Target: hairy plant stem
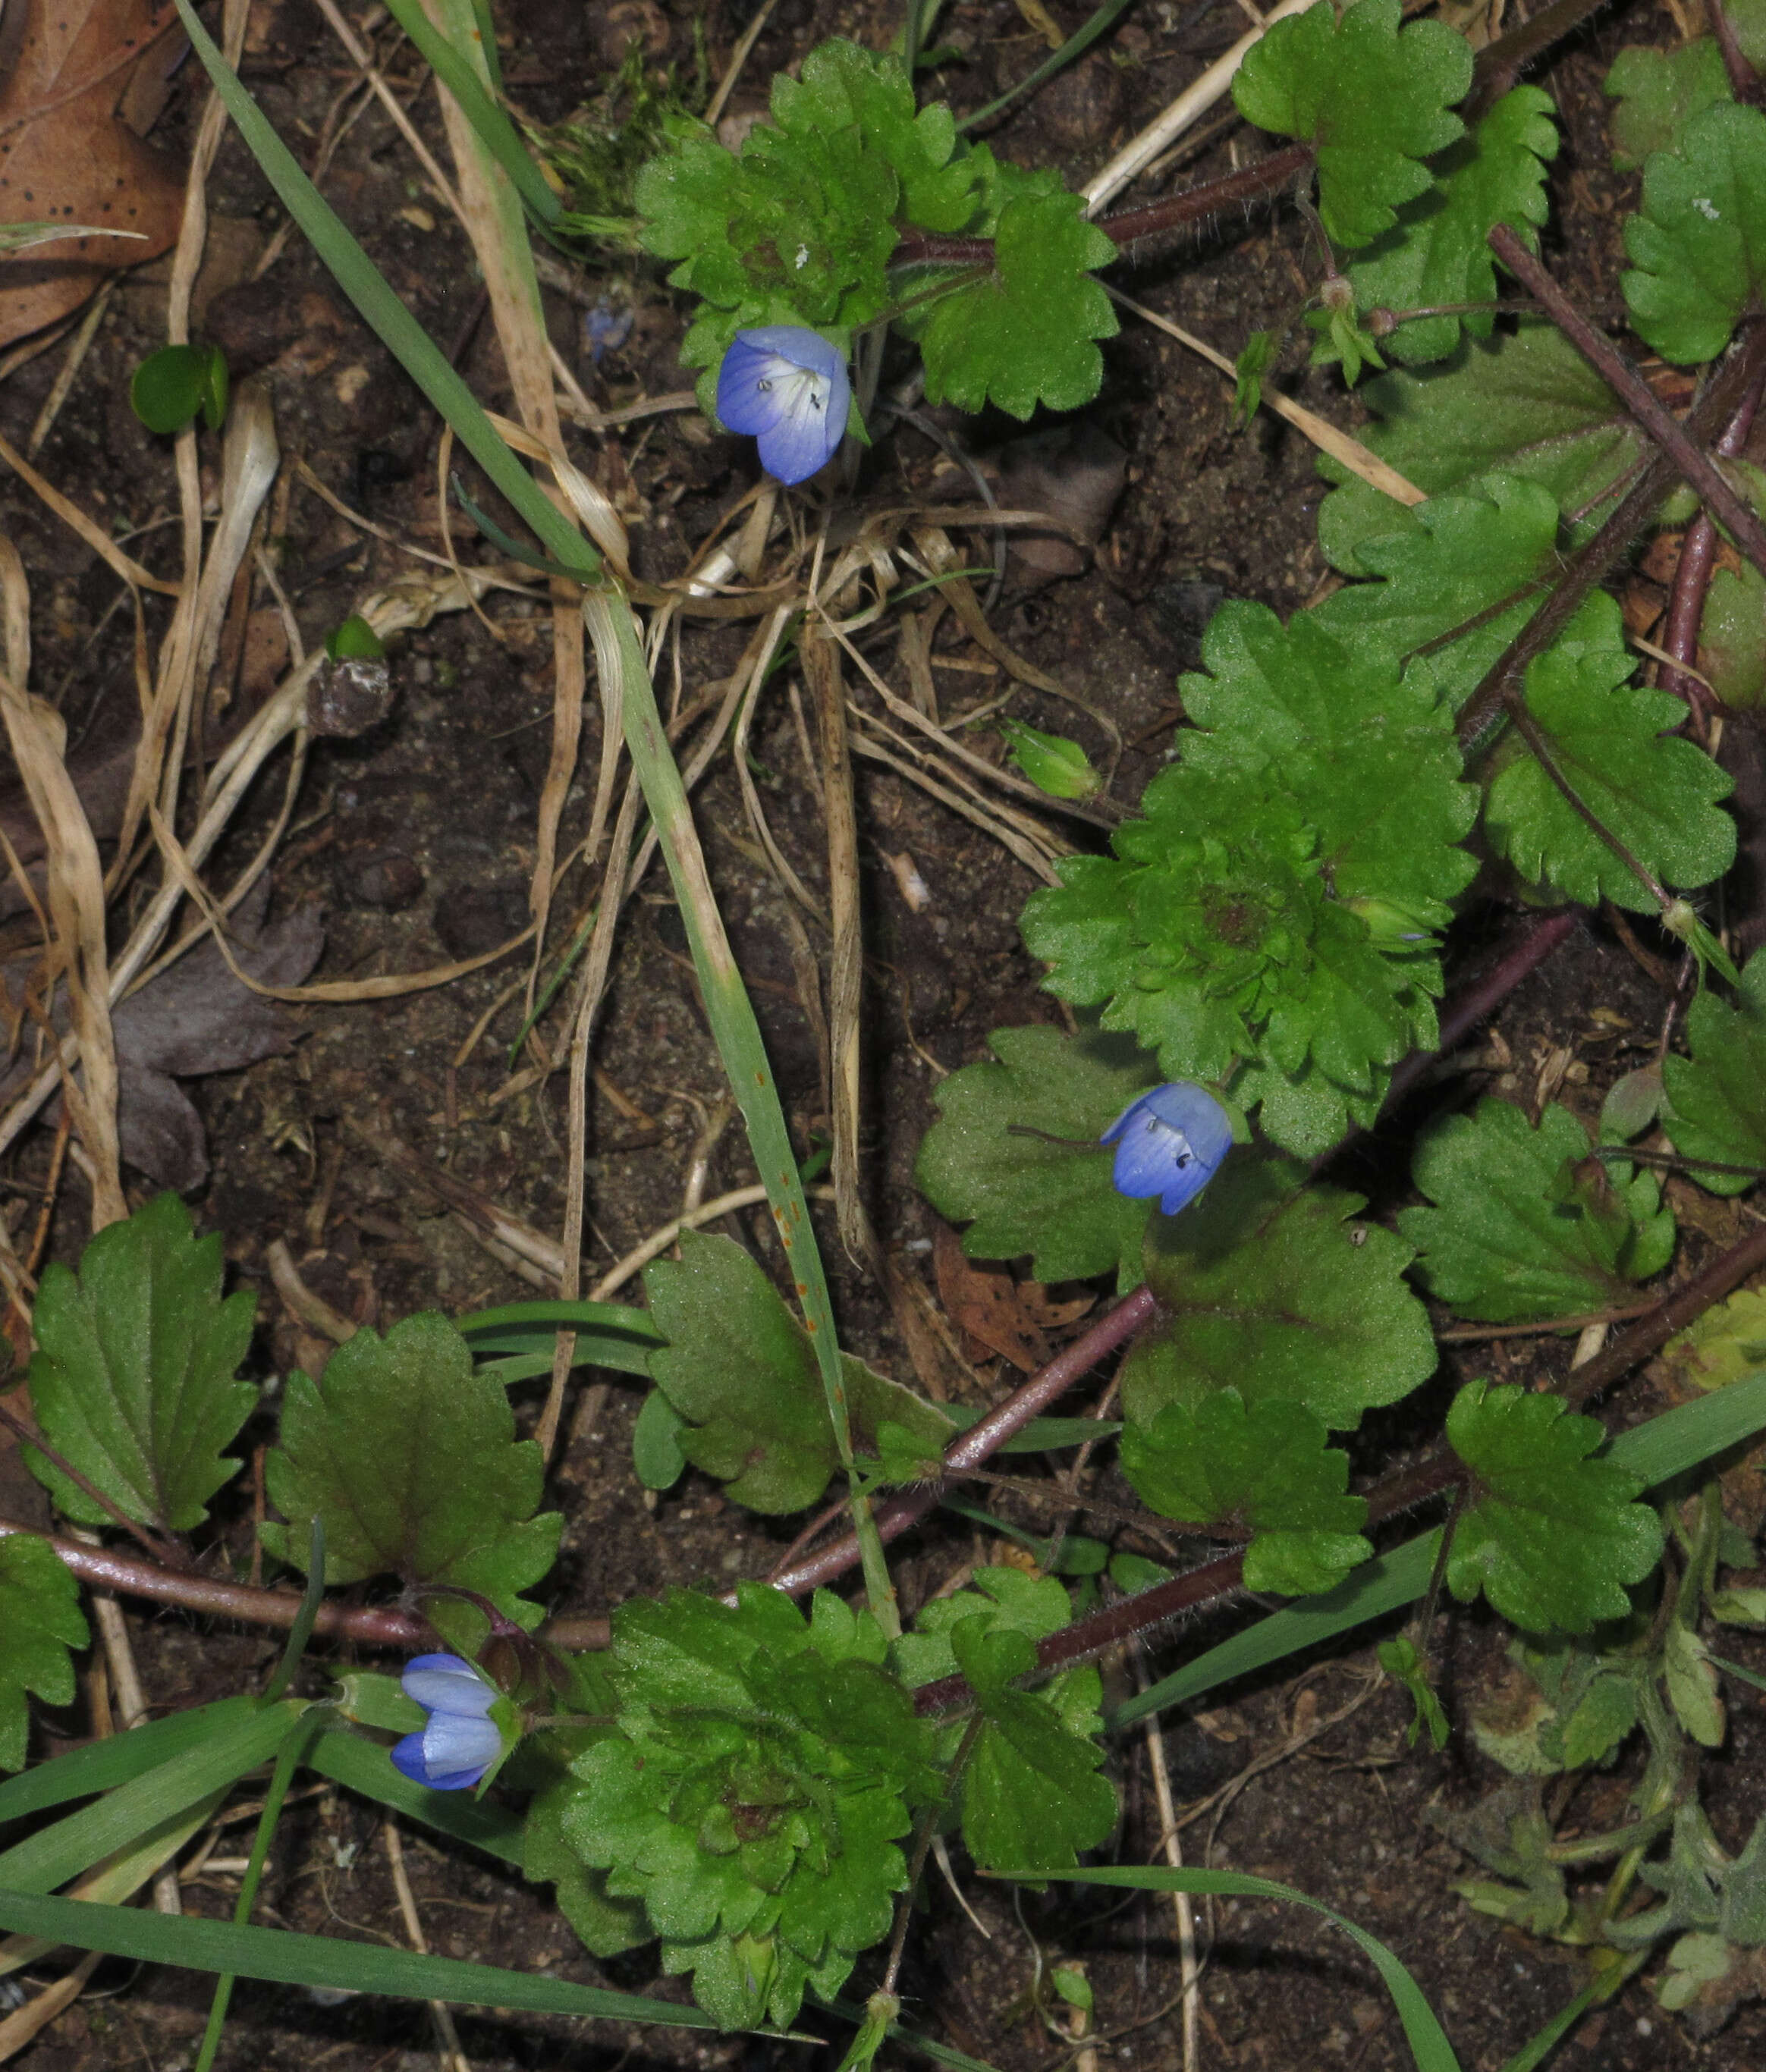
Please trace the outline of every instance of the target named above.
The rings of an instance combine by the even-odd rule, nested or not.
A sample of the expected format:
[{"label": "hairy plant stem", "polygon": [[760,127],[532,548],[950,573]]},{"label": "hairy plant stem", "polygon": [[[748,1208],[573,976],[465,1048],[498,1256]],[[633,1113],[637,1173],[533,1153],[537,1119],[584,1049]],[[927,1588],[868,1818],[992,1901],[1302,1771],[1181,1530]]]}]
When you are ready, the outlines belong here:
[{"label": "hairy plant stem", "polygon": [[1758,74],[1740,47],[1735,31],[1720,0],[1705,0],[1705,10],[1710,29],[1718,46],[1735,100],[1746,104],[1758,105],[1760,81]]},{"label": "hairy plant stem", "polygon": [[1559,42],[1569,36],[1603,5],[1606,0],[1554,0],[1553,3],[1485,47],[1475,62],[1472,89],[1459,111],[1468,128],[1473,127],[1485,112],[1517,84],[1522,72]]},{"label": "hairy plant stem", "polygon": [[174,1568],[185,1568],[188,1564],[176,1546],[130,1516],[121,1507],[43,1438],[39,1432],[6,1406],[0,1404],[0,1423],[10,1429],[19,1441],[37,1450],[55,1468],[138,1543],[154,1560]]},{"label": "hairy plant stem", "polygon": [[[1087,1374],[1099,1361],[1131,1338],[1153,1317],[1157,1305],[1151,1290],[1143,1285],[1128,1296],[1006,1400],[951,1443],[943,1456],[947,1469],[960,1473],[981,1465],[1003,1443]],[[857,1541],[849,1535],[799,1561],[772,1578],[775,1586],[799,1596],[846,1572],[858,1557]],[[940,1485],[930,1484],[904,1493],[881,1507],[875,1516],[879,1538],[887,1544],[895,1540],[937,1506]]]},{"label": "hairy plant stem", "polygon": [[[90,1585],[213,1616],[286,1630],[299,1614],[302,1599],[292,1593],[226,1582],[86,1545],[0,1519],[0,1537],[23,1532],[45,1540],[73,1573]],[[1568,1375],[1560,1392],[1571,1406],[1579,1406],[1622,1377],[1755,1272],[1766,1269],[1766,1227],[1761,1228],[1666,1298],[1612,1347]],[[1079,1621],[1039,1645],[1039,1668],[1050,1671],[1082,1660],[1185,1613],[1232,1594],[1242,1586],[1242,1553],[1234,1552]],[[1126,1298],[1011,1397],[953,1443],[945,1457],[955,1468],[975,1465],[1142,1327],[1157,1311],[1151,1291],[1143,1286]],[[434,1645],[436,1636],[425,1621],[405,1610],[322,1605],[313,1630],[370,1645],[413,1651]],[[1410,1468],[1377,1483],[1367,1491],[1369,1528],[1452,1490],[1463,1478],[1463,1466],[1443,1445]],[[850,1536],[806,1559],[776,1581],[792,1595],[834,1580],[858,1562],[857,1543]],[[566,1650],[595,1650],[609,1644],[608,1619],[584,1615],[556,1618],[541,1629],[539,1638]],[[930,1486],[898,1497],[877,1515],[879,1536],[891,1541],[936,1507],[938,1490]],[[965,1703],[968,1688],[959,1677],[921,1687],[916,1705],[925,1713],[953,1709]]]},{"label": "hairy plant stem", "polygon": [[[1685,533],[1667,608],[1661,646],[1674,663],[1690,666],[1695,662],[1703,610],[1715,561],[1718,536],[1713,518],[1702,508]],[[1707,740],[1715,702],[1711,693],[1698,678],[1670,665],[1661,672],[1660,687],[1682,698],[1688,705],[1699,738]],[[1763,368],[1743,396],[1714,447],[1717,456],[1731,458],[1743,451],[1766,387],[1766,368]]]},{"label": "hairy plant stem", "polygon": [[[1311,166],[1315,157],[1310,146],[1296,142],[1237,171],[1135,209],[1120,212],[1095,224],[1127,258],[1136,256],[1133,249],[1139,241],[1170,231],[1194,228],[1222,211],[1274,197]],[[937,264],[991,265],[994,257],[993,240],[908,229],[902,235],[891,261],[893,265]]]},{"label": "hairy plant stem", "polygon": [[[1569,561],[1545,603],[1520,631],[1480,683],[1460,713],[1457,730],[1459,743],[1469,757],[1487,745],[1502,719],[1506,701],[1520,693],[1528,666],[1558,638],[1586,598],[1628,552],[1634,539],[1646,527],[1677,478],[1677,465],[1660,451],[1641,471],[1629,492],[1594,536]],[[1680,428],[1695,446],[1716,436],[1766,366],[1766,324],[1756,323]]]},{"label": "hairy plant stem", "polygon": [[1766,575],[1766,528],[1723,474],[1702,443],[1690,438],[1686,428],[1662,405],[1627,355],[1587,321],[1542,264],[1505,224],[1492,228],[1486,240],[1499,260],[1538,300],[1554,325],[1612,387],[1641,428],[1673,462],[1680,476],[1693,487],[1755,566]]}]

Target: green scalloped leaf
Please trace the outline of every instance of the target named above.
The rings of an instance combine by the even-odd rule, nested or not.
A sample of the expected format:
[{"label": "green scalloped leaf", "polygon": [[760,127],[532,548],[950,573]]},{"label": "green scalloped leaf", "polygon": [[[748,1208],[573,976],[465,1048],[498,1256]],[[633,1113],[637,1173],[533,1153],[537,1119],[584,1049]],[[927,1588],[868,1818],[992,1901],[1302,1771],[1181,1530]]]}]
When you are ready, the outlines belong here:
[{"label": "green scalloped leaf", "polygon": [[79,1584],[47,1541],[20,1531],[0,1538],[0,1770],[19,1770],[25,1763],[29,1727],[27,1693],[56,1706],[70,1704],[76,1695],[75,1675],[68,1650],[86,1646],[89,1634],[79,1604]]},{"label": "green scalloped leaf", "polygon": [[1101,384],[1103,363],[1096,340],[1115,335],[1119,326],[1108,298],[1091,273],[1118,257],[1114,243],[1082,216],[1080,197],[1065,192],[1054,174],[1043,174],[1034,188],[1027,184],[1001,211],[994,234],[994,267],[987,277],[941,298],[920,339],[928,401],[977,412],[990,401],[1017,417],[1027,418],[1039,403],[1054,409],[1074,410],[1094,400]]},{"label": "green scalloped leaf", "polygon": [[1685,124],[1674,150],[1654,153],[1645,165],[1641,208],[1625,224],[1625,247],[1635,268],[1623,276],[1622,286],[1634,327],[1652,347],[1669,360],[1690,364],[1714,360],[1723,351],[1742,317],[1760,310],[1766,278],[1766,117],[1756,109],[1727,102],[1708,108]]},{"label": "green scalloped leaf", "polygon": [[809,1616],[766,1585],[742,1582],[735,1606],[681,1590],[660,1601],[632,1598],[616,1610],[605,1669],[617,1695],[614,1730],[572,1759],[575,1789],[558,1806],[558,1840],[603,1881],[610,1900],[640,1901],[668,1972],[692,1971],[696,1999],[726,2028],[790,2025],[807,1988],[825,1997],[842,1984],[856,1954],[887,1934],[895,1896],[908,1883],[901,1841],[912,1829],[914,1811],[942,1795],[934,1723],[916,1719],[907,1689],[881,1666],[887,1643],[875,1621],[821,1592]]},{"label": "green scalloped leaf", "polygon": [[1650,1174],[1631,1177],[1592,1156],[1583,1124],[1562,1104],[1547,1105],[1536,1128],[1515,1105],[1491,1096],[1472,1114],[1448,1117],[1421,1138],[1413,1160],[1413,1178],[1435,1207],[1407,1208],[1398,1214],[1398,1229],[1418,1251],[1417,1270],[1430,1292],[1463,1316],[1500,1322],[1579,1314],[1625,1304],[1634,1297],[1634,1284],[1663,1270],[1672,1254],[1676,1226]]},{"label": "green scalloped leaf", "polygon": [[[685,1422],[674,1440],[687,1461],[724,1482],[731,1499],[764,1515],[800,1511],[821,1497],[840,1461],[816,1354],[808,1334],[751,1256],[727,1236],[683,1231],[679,1262],[657,1260],[644,1272],[651,1315],[669,1342],[650,1355],[657,1388]],[[878,1425],[893,1423],[929,1453],[940,1453],[957,1429],[942,1412],[850,1355],[842,1359],[853,1443],[861,1455],[879,1453]]]},{"label": "green scalloped leaf", "polygon": [[[1677,1152],[1691,1161],[1705,1157],[1724,1165],[1766,1167],[1766,949],[1756,952],[1743,971],[1740,995],[1732,1006],[1707,988],[1694,1000],[1686,1017],[1690,1056],[1667,1055],[1661,1067],[1669,1107],[1664,1124]],[[1752,1176],[1700,1170],[1694,1164],[1688,1175],[1711,1194],[1738,1194],[1756,1183]]]},{"label": "green scalloped leaf", "polygon": [[[56,1263],[44,1269],[32,1320],[38,1345],[29,1370],[32,1408],[42,1436],[131,1518],[183,1532],[207,1517],[207,1499],[236,1474],[238,1462],[220,1455],[256,1405],[257,1390],[234,1377],[249,1346],[257,1303],[245,1290],[222,1298],[223,1250],[219,1233],[197,1240],[187,1207],[170,1192],[94,1235],[80,1257],[77,1275]],[[87,1525],[109,1524],[111,1516],[31,1448],[23,1457],[66,1516]]]},{"label": "green scalloped leaf", "polygon": [[[1540,483],[1562,510],[1570,545],[1581,544],[1608,515],[1608,503],[1645,450],[1645,441],[1619,400],[1563,337],[1547,323],[1523,321],[1514,332],[1500,332],[1486,343],[1466,340],[1450,359],[1424,371],[1396,369],[1362,386],[1358,393],[1375,419],[1360,435],[1376,454],[1432,498],[1465,487],[1498,472]],[[1357,557],[1361,541],[1384,537],[1402,528],[1404,507],[1323,455],[1319,471],[1338,486],[1326,500],[1319,515],[1319,545],[1332,565],[1352,575],[1373,573]]]},{"label": "green scalloped leaf", "polygon": [[[1363,539],[1356,550],[1357,567],[1380,580],[1345,585],[1315,608],[1310,615],[1365,662],[1402,665],[1406,685],[1426,691],[1456,710],[1545,599],[1562,565],[1558,505],[1550,491],[1538,482],[1500,473],[1478,479],[1401,513],[1396,506],[1390,533]],[[1561,638],[1587,644],[1618,631],[1602,605],[1585,602]]]},{"label": "green scalloped leaf", "polygon": [[[1494,261],[1486,239],[1496,224],[1506,224],[1533,249],[1548,213],[1545,169],[1557,155],[1559,142],[1550,96],[1539,88],[1521,85],[1498,100],[1472,133],[1443,152],[1432,166],[1434,185],[1401,211],[1394,228],[1363,251],[1345,269],[1355,289],[1356,307],[1364,313],[1495,301],[1498,294]],[[1405,366],[1440,360],[1455,349],[1463,329],[1476,339],[1490,335],[1494,312],[1413,318],[1381,339],[1381,352]]]},{"label": "green scalloped leaf", "polygon": [[1586,1632],[1600,1621],[1625,1617],[1632,1609],[1627,1586],[1643,1581],[1661,1556],[1662,1527],[1653,1510],[1634,1500],[1643,1486],[1640,1478],[1608,1460],[1590,1457],[1607,1437],[1597,1419],[1570,1412],[1561,1398],[1476,1380],[1462,1388],[1447,1415],[1448,1441],[1476,1478],[1472,1497],[1455,1525],[1446,1577],[1456,1598],[1468,1602],[1482,1591],[1502,1615],[1529,1631]]},{"label": "green scalloped leaf", "polygon": [[1052,1283],[1114,1272],[1124,1292],[1138,1282],[1142,1240],[1153,1204],[1122,1196],[1113,1186],[1114,1150],[1095,1141],[1130,1103],[1160,1080],[1155,1063],[1126,1038],[1092,1032],[1076,1038],[1044,1026],[995,1030],[988,1040],[999,1063],[965,1066],[944,1080],[933,1094],[939,1115],[923,1138],[914,1170],[916,1185],[948,1221],[966,1224],[963,1249],[971,1257],[1010,1260],[1028,1253],[1037,1280]]},{"label": "green scalloped leaf", "polygon": [[1629,47],[1619,52],[1603,83],[1603,92],[1618,100],[1609,121],[1616,170],[1634,171],[1656,151],[1676,149],[1687,122],[1709,107],[1733,98],[1722,55],[1714,37],[1705,35],[1672,50]]},{"label": "green scalloped leaf", "polygon": [[1303,1404],[1332,1430],[1353,1430],[1366,1410],[1398,1400],[1430,1376],[1436,1355],[1426,1309],[1403,1280],[1410,1248],[1377,1225],[1351,1223],[1363,1198],[1328,1186],[1304,1186],[1305,1170],[1291,1160],[1238,1154],[1227,1162],[1204,1194],[1179,1219],[1160,1220],[1150,1234],[1146,1275],[1160,1306],[1158,1318],[1136,1341],[1122,1372],[1122,1404],[1130,1424],[1146,1427],[1170,1404],[1196,1409],[1219,1390],[1235,1388],[1249,1405],[1278,1397]]},{"label": "green scalloped leaf", "polygon": [[1326,0],[1322,4],[1276,23],[1249,52],[1233,81],[1233,100],[1245,119],[1272,133],[1293,137],[1314,147],[1318,164],[1319,216],[1330,237],[1346,247],[1365,245],[1393,224],[1396,208],[1427,191],[1432,175],[1422,162],[1464,135],[1463,124],[1450,110],[1471,87],[1472,59],[1464,39],[1439,23],[1422,21],[1401,28],[1401,0],[1361,0],[1339,16]]},{"label": "green scalloped leaf", "polygon": [[[537,1515],[545,1473],[539,1445],[517,1439],[505,1388],[475,1368],[464,1338],[440,1314],[423,1312],[399,1322],[383,1337],[364,1327],[334,1350],[319,1383],[297,1371],[288,1379],[278,1445],[266,1456],[266,1488],[287,1522],[261,1526],[262,1544],[278,1558],[303,1569],[314,1515],[324,1522],[327,1581],[334,1585],[396,1574],[410,1585],[448,1585],[489,1599],[504,1615],[530,1629],[541,1619],[541,1607],[517,1593],[546,1574],[556,1556],[563,1519],[557,1511]],[[462,1632],[484,1631],[483,1614],[436,1596],[426,1603],[426,1615]]]},{"label": "green scalloped leaf", "polygon": [[1414,1047],[1432,1044],[1439,975],[1433,936],[1476,867],[1457,843],[1476,810],[1447,713],[1428,691],[1356,655],[1304,612],[1284,625],[1265,607],[1235,603],[1216,614],[1204,642],[1208,672],[1181,682],[1192,726],[1177,737],[1181,760],[1148,786],[1141,817],[1114,835],[1116,858],[1074,857],[1060,865],[1061,885],[1033,894],[1021,923],[1027,945],[1051,965],[1048,989],[1080,1005],[1102,1005],[1102,1023],[1156,1053],[1163,1077],[1221,1084],[1244,1110],[1261,1104],[1263,1131],[1283,1147],[1312,1155],[1377,1109],[1390,1067]]},{"label": "green scalloped leaf", "polygon": [[1712,577],[1702,613],[1698,639],[1698,664],[1723,705],[1731,709],[1758,713],[1766,704],[1766,578],[1749,562],[1737,569],[1719,569]]},{"label": "green scalloped leaf", "polygon": [[1361,1533],[1368,1508],[1365,1498],[1347,1494],[1349,1457],[1329,1445],[1326,1428],[1316,1416],[1298,1403],[1270,1396],[1248,1406],[1237,1389],[1227,1388],[1203,1398],[1194,1410],[1179,1402],[1166,1406],[1148,1425],[1130,1425],[1122,1437],[1122,1471],[1145,1503],[1166,1517],[1203,1529],[1228,1524],[1253,1533],[1243,1560],[1245,1587],[1295,1596],[1327,1592],[1373,1551]]},{"label": "green scalloped leaf", "polygon": [[[1685,706],[1673,695],[1630,684],[1631,662],[1611,635],[1587,647],[1562,641],[1528,667],[1526,705],[1546,738],[1560,772],[1585,806],[1657,877],[1671,886],[1696,888],[1723,875],[1735,855],[1735,823],[1715,804],[1732,789],[1730,776],[1693,742],[1665,731],[1684,722]],[[1483,825],[1492,847],[1529,879],[1587,906],[1604,896],[1631,911],[1653,912],[1657,902],[1636,875],[1577,813],[1519,738],[1511,734],[1496,750]],[[1617,605],[1605,598],[1599,607],[1611,624],[1618,619]]]},{"label": "green scalloped leaf", "polygon": [[[1116,1823],[1118,1805],[1114,1788],[1100,1772],[1104,1753],[1094,1736],[1102,1724],[1094,1709],[1076,1726],[1045,1696],[1011,1688],[1035,1667],[1035,1644],[1028,1634],[985,1614],[960,1620],[950,1628],[949,1640],[957,1665],[974,1692],[982,1722],[962,1773],[959,1788],[963,1838],[978,1867],[1058,1872],[1072,1867],[1080,1852],[1102,1843]],[[1093,1669],[1084,1681],[1094,1708],[1101,1688]],[[1064,1681],[1071,1692],[1078,1687],[1071,1672]]]}]

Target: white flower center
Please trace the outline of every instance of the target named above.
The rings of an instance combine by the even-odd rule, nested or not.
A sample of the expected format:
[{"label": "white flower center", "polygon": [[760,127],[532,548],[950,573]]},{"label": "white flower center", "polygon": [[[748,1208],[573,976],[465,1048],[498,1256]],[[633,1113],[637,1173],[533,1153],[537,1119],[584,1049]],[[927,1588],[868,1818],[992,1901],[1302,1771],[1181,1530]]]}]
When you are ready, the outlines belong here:
[{"label": "white flower center", "polygon": [[759,378],[755,385],[760,393],[777,395],[780,417],[795,417],[806,409],[820,413],[826,409],[831,384],[826,377],[809,369],[801,368],[780,357],[775,357],[768,373]]}]

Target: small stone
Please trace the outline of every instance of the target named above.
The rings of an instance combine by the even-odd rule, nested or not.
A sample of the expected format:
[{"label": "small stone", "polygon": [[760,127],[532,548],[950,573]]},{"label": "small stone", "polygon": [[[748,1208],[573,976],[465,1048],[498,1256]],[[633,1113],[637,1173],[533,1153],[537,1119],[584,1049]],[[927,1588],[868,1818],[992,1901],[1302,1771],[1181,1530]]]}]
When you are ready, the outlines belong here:
[{"label": "small stone", "polygon": [[401,911],[414,905],[422,895],[426,884],[422,871],[409,856],[394,849],[370,852],[340,868],[339,893],[352,905],[389,911]]},{"label": "small stone", "polygon": [[1080,152],[1102,145],[1122,114],[1124,101],[1123,74],[1109,58],[1101,52],[1089,56],[1060,75],[1044,88],[1035,104],[1051,140],[1068,153]]}]

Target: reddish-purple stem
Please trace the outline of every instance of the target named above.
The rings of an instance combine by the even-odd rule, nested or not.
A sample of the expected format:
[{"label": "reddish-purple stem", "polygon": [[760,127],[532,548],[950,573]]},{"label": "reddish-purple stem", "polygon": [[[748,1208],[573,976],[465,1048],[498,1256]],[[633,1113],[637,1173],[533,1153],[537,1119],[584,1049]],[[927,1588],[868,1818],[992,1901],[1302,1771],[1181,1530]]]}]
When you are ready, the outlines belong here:
[{"label": "reddish-purple stem", "polygon": [[1627,356],[1587,322],[1541,263],[1505,224],[1491,229],[1486,241],[1506,269],[1534,296],[1555,326],[1613,389],[1639,426],[1673,462],[1679,475],[1698,491],[1751,561],[1766,575],[1766,529],[1703,449],[1660,401]]},{"label": "reddish-purple stem", "polygon": [[1737,101],[1749,104],[1758,100],[1759,76],[1739,44],[1735,29],[1719,0],[1706,0],[1706,10],[1710,27],[1720,52],[1732,91]]},{"label": "reddish-purple stem", "polygon": [[[1620,504],[1561,571],[1544,605],[1524,624],[1463,708],[1457,725],[1458,739],[1469,754],[1482,746],[1519,693],[1529,664],[1558,638],[1583,602],[1628,550],[1634,538],[1649,524],[1676,478],[1675,465],[1659,451],[1639,471]],[[1696,441],[1715,437],[1766,364],[1766,324],[1752,324],[1741,351],[1726,364],[1687,417],[1686,431]]]},{"label": "reddish-purple stem", "polygon": [[[32,1533],[30,1529],[0,1519],[0,1538],[19,1533],[44,1540],[72,1572],[88,1585],[216,1616],[286,1630],[292,1626],[303,1600],[294,1593],[223,1581],[187,1571],[172,1571],[139,1559],[56,1536]],[[388,1646],[416,1648],[434,1644],[434,1629],[416,1615],[393,1610],[352,1608],[324,1602],[319,1610],[315,1631]]]},{"label": "reddish-purple stem", "polygon": [[1523,980],[1546,960],[1569,938],[1583,917],[1583,909],[1570,907],[1560,910],[1538,919],[1522,939],[1505,953],[1486,976],[1456,997],[1439,1018],[1439,1042],[1435,1050],[1414,1052],[1395,1068],[1384,1105],[1387,1110],[1403,1098],[1439,1057],[1451,1054]]},{"label": "reddish-purple stem", "polygon": [[[1155,1314],[1156,1305],[1151,1290],[1143,1285],[1126,1297],[1011,1396],[949,1445],[943,1456],[948,1466],[959,1471],[979,1466],[1007,1440],[1086,1375],[1098,1362],[1134,1336]],[[847,1535],[772,1577],[775,1585],[795,1597],[832,1581],[858,1564],[858,1552],[855,1537]],[[878,1511],[875,1523],[884,1544],[898,1538],[937,1506],[939,1491],[937,1485],[928,1485],[895,1497]]]},{"label": "reddish-purple stem", "polygon": [[[1715,560],[1718,533],[1710,516],[1701,508],[1686,532],[1669,598],[1661,645],[1675,663],[1690,665],[1695,662],[1703,609]],[[1749,388],[1715,446],[1717,455],[1731,458],[1743,450],[1766,386],[1766,368]],[[1710,693],[1697,678],[1669,665],[1661,672],[1661,686],[1686,701],[1701,739],[1707,738],[1713,703]]]}]

